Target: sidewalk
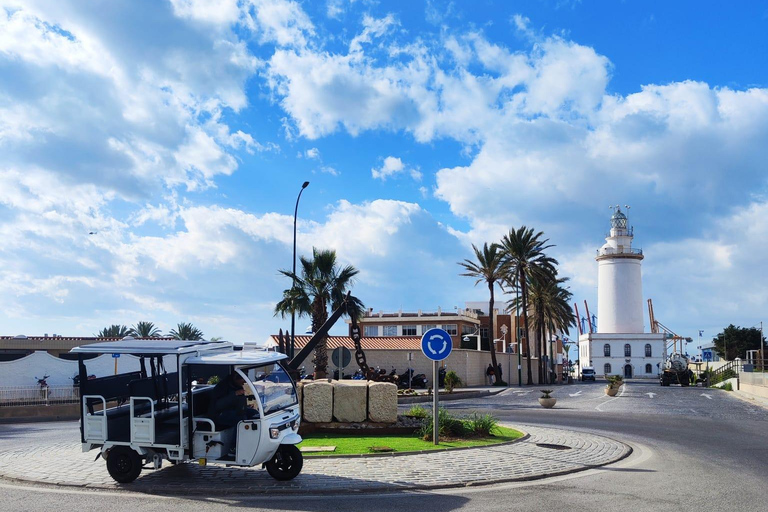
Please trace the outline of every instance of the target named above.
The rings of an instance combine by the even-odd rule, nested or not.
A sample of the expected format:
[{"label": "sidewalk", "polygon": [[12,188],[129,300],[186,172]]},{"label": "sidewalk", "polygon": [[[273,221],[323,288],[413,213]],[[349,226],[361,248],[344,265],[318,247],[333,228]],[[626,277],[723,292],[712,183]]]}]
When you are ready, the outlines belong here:
[{"label": "sidewalk", "polygon": [[120,489],[146,493],[210,495],[235,494],[280,494],[284,495],[375,492],[399,490],[434,489],[530,480],[572,473],[613,463],[631,454],[631,447],[612,439],[586,433],[524,425],[506,425],[525,432],[528,436],[513,443],[486,447],[396,456],[388,455],[345,457],[305,458],[302,473],[290,482],[278,482],[259,468],[240,468],[188,463],[171,466],[167,464],[160,470],[144,470],[137,481],[124,485],[115,483],[107,473],[104,459],[93,460],[97,451],[82,453],[79,442],[58,443],[47,441],[45,435],[36,436],[23,447],[0,453],[0,477],[14,480],[75,487],[113,490]]}]

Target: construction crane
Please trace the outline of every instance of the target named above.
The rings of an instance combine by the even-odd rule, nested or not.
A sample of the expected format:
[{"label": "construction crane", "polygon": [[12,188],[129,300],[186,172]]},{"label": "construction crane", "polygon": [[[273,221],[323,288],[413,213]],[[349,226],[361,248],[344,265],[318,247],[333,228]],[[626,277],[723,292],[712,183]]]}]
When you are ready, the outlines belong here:
[{"label": "construction crane", "polygon": [[[685,354],[684,343],[690,343],[693,339],[690,337],[683,337],[676,333],[656,319],[653,308],[652,299],[647,299],[649,311],[649,317],[652,333],[659,333],[663,332],[666,336],[665,355],[665,359],[667,353],[674,353]],[[678,348],[678,342],[679,344],[679,351]]]}]

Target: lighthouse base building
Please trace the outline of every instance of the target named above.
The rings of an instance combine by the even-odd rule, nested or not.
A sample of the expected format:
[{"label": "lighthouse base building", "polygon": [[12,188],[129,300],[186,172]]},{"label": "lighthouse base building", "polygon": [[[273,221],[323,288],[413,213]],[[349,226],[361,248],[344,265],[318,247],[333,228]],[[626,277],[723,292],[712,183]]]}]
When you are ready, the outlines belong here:
[{"label": "lighthouse base building", "polygon": [[644,257],[642,250],[632,247],[633,229],[627,225],[626,216],[617,205],[611,218],[611,229],[604,245],[597,251],[598,273],[598,314],[595,332],[581,334],[579,338],[579,358],[581,368],[592,367],[597,376],[621,375],[625,378],[657,378],[666,355],[666,335],[662,333],[644,333],[644,313],[642,291],[641,264]]},{"label": "lighthouse base building", "polygon": [[625,378],[646,378],[653,379],[658,378],[660,367],[666,356],[665,350],[666,342],[666,334],[645,333],[607,334],[593,333],[580,335],[579,340],[579,357],[581,367],[588,366],[593,367],[597,376],[621,375]]}]

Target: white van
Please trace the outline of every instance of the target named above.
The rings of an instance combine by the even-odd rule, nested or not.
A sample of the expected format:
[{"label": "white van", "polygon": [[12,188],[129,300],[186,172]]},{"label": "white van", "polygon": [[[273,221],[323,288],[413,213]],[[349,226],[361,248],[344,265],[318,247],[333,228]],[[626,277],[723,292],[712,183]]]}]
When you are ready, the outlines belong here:
[{"label": "white van", "polygon": [[[118,482],[129,483],[138,477],[145,462],[152,462],[155,470],[164,462],[196,461],[203,465],[213,463],[231,466],[254,466],[261,463],[276,480],[289,480],[298,475],[303,465],[302,454],[296,446],[302,439],[298,434],[300,415],[295,384],[281,363],[288,357],[281,353],[250,349],[237,351],[231,342],[159,340],[125,340],[90,344],[71,349],[79,356],[81,406],[81,440],[83,452],[98,448],[110,474]],[[241,395],[247,400],[248,416],[232,425],[219,425],[214,415],[215,385],[197,383],[232,378],[238,374],[244,381]],[[114,357],[132,355],[138,358],[139,369],[111,376],[88,380],[87,355],[112,353]]]},{"label": "white van", "polygon": [[593,367],[583,367],[582,370],[582,381],[586,381],[588,380],[595,381],[595,371]]}]

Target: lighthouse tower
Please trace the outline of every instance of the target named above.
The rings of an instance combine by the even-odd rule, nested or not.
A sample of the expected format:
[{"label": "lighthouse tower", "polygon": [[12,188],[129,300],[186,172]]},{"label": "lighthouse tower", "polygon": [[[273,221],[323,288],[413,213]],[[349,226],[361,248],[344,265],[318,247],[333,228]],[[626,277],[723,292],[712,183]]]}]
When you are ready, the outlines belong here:
[{"label": "lighthouse tower", "polygon": [[579,359],[582,370],[588,368],[594,372],[585,374],[599,376],[622,375],[626,378],[640,378],[649,379],[658,378],[666,347],[665,335],[661,333],[644,333],[644,326],[641,263],[644,257],[641,250],[632,248],[633,232],[626,215],[619,206],[615,206],[610,220],[611,228],[603,246],[597,251],[598,277],[598,311],[597,332],[579,332]]},{"label": "lighthouse tower", "polygon": [[644,333],[641,265],[643,255],[641,250],[632,248],[633,230],[627,224],[627,217],[617,204],[611,217],[611,229],[604,245],[599,249],[596,259],[598,263],[598,333]]}]

